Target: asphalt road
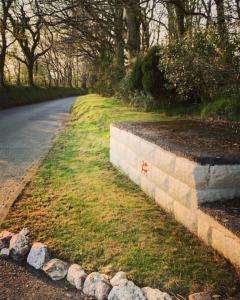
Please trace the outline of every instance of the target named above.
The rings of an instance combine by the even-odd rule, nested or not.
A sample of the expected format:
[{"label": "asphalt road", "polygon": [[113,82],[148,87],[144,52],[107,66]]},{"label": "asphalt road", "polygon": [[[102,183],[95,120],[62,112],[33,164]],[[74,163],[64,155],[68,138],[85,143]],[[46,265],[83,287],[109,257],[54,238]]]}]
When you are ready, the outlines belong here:
[{"label": "asphalt road", "polygon": [[57,133],[64,123],[76,98],[72,97],[42,103],[4,110],[0,111],[0,225],[8,210],[25,183],[34,172],[41,160],[51,147],[53,142],[53,138]]}]

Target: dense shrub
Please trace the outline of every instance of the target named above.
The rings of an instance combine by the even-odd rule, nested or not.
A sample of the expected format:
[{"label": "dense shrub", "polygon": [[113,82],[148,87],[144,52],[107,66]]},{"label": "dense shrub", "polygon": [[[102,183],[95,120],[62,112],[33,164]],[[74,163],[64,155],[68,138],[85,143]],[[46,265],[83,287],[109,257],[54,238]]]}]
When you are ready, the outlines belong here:
[{"label": "dense shrub", "polygon": [[142,109],[147,112],[148,111],[152,111],[158,108],[157,102],[155,101],[154,97],[149,94],[146,94],[142,91],[136,91],[130,95],[130,103],[131,105],[140,109]]},{"label": "dense shrub", "polygon": [[159,55],[160,47],[156,46],[150,49],[144,57],[142,61],[142,67],[141,65],[142,75],[142,82],[143,90],[147,93],[151,94],[152,95],[156,98],[160,96],[165,92],[165,80],[163,72],[161,71],[160,70],[158,66],[159,62]]},{"label": "dense shrub", "polygon": [[113,60],[114,59],[110,57],[106,57],[102,56],[101,59],[96,60],[95,64],[91,65],[88,70],[89,73],[87,85],[90,87],[90,90],[106,96],[111,96],[115,94],[118,88],[119,83],[122,79],[123,78],[125,73],[124,69],[119,67],[114,64]]},{"label": "dense shrub", "polygon": [[132,91],[142,91],[143,89],[143,85],[142,81],[143,75],[142,69],[143,57],[139,55],[134,62],[131,67],[128,78],[129,80],[129,89]]},{"label": "dense shrub", "polygon": [[163,72],[158,68],[159,62],[159,46],[151,47],[148,52],[144,56],[143,54],[139,55],[129,69],[127,75],[123,78],[118,86],[117,95],[121,98],[127,100],[135,106],[144,108],[146,110],[151,110],[166,102],[166,98],[168,98],[167,82],[165,80]]},{"label": "dense shrub", "polygon": [[182,101],[199,102],[206,102],[216,97],[217,95],[235,88],[239,83],[237,62],[234,63],[226,62],[224,55],[218,47],[218,45],[215,41],[214,31],[207,34],[204,32],[199,32],[194,35],[187,35],[184,39],[180,41],[162,48],[161,53],[159,67],[164,73],[167,79],[176,90],[177,93]]},{"label": "dense shrub", "polygon": [[217,99],[214,101],[208,104],[202,109],[201,116],[204,117],[215,117],[217,116],[225,118],[231,119],[240,114],[240,93],[238,96],[232,97],[224,97]]}]

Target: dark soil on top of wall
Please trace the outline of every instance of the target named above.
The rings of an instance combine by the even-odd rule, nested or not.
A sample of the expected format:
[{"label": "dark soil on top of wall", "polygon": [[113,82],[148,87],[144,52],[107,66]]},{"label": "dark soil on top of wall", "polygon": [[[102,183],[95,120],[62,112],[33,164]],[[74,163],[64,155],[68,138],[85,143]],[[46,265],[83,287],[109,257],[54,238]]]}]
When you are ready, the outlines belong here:
[{"label": "dark soil on top of wall", "polygon": [[231,231],[239,237],[240,237],[240,199],[233,199],[235,200],[219,201],[218,201],[201,205],[200,209],[206,213],[211,216],[218,222]]},{"label": "dark soil on top of wall", "polygon": [[204,165],[208,164],[213,165],[236,164],[240,164],[240,122],[228,122],[224,121],[220,122],[216,122],[192,120],[175,120],[173,121],[149,122],[123,122],[114,124],[116,127],[130,132],[140,137],[161,147],[166,150]]}]

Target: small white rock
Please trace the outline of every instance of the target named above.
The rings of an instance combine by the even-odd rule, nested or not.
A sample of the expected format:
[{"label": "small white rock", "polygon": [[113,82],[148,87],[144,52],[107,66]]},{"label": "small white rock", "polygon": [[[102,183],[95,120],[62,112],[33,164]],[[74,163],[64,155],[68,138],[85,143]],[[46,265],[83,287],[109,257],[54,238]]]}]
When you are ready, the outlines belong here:
[{"label": "small white rock", "polygon": [[5,257],[9,257],[10,253],[10,252],[9,248],[3,248],[0,252],[0,256]]},{"label": "small white rock", "polygon": [[168,294],[164,292],[159,291],[161,290],[150,288],[151,287],[146,287],[142,289],[143,293],[145,296],[147,300],[172,300],[172,299],[169,294]]},{"label": "small white rock", "polygon": [[212,300],[212,298],[208,293],[202,292],[200,293],[191,294],[189,297],[189,300]]},{"label": "small white rock", "polygon": [[82,290],[83,288],[83,286],[87,276],[86,272],[81,268],[82,267],[76,264],[74,264],[70,266],[68,270],[67,279],[71,285],[75,286],[78,290]]},{"label": "small white rock", "polygon": [[1,232],[0,235],[0,250],[4,248],[8,248],[9,246],[10,241],[11,239],[14,235],[14,234],[6,230],[5,230]]},{"label": "small white rock", "polygon": [[11,257],[15,260],[20,261],[24,259],[27,255],[30,249],[30,246],[28,237],[24,235],[18,234],[17,234],[13,236],[10,241],[10,245],[9,248]]},{"label": "small white rock", "polygon": [[118,286],[121,282],[122,280],[126,280],[127,278],[127,276],[125,272],[119,271],[121,272],[116,273],[114,277],[110,280],[111,285],[114,286]]},{"label": "small white rock", "polygon": [[114,286],[110,293],[108,297],[108,300],[124,300],[122,299],[131,300],[146,300],[146,298],[143,293],[141,289],[135,285],[132,281],[124,280],[122,280],[119,286]]},{"label": "small white rock", "polygon": [[66,263],[61,260],[57,259],[52,259],[43,266],[42,269],[52,280],[57,281],[62,279],[66,277],[68,271],[68,267],[67,263]]},{"label": "small white rock", "polygon": [[24,236],[28,236],[30,232],[28,228],[23,228],[19,233],[19,234]]},{"label": "small white rock", "polygon": [[94,272],[87,276],[87,277],[84,284],[83,292],[87,295],[95,297],[98,300],[104,300],[108,299],[108,296],[110,291],[112,287],[109,281],[107,276],[103,274],[101,274],[97,272]]},{"label": "small white rock", "polygon": [[35,242],[32,246],[32,247],[29,254],[27,258],[27,263],[36,269],[41,269],[46,262],[49,261],[49,256],[47,248],[44,244],[37,242]]}]

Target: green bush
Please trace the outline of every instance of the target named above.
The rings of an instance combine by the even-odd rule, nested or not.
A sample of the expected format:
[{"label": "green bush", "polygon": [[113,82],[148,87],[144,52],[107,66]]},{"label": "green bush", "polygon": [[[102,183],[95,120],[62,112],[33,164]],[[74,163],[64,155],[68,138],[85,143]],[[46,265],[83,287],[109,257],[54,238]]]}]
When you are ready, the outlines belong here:
[{"label": "green bush", "polygon": [[158,66],[159,64],[159,54],[160,48],[157,46],[153,46],[147,53],[144,57],[142,61],[142,68],[141,66],[143,76],[142,77],[142,83],[145,93],[148,93],[152,95],[156,98],[165,92],[165,80],[163,72],[159,70]]},{"label": "green bush", "polygon": [[201,114],[202,117],[221,117],[231,119],[235,119],[240,113],[240,93],[238,96],[232,97],[226,97],[217,99],[203,107]]},{"label": "green bush", "polygon": [[131,105],[137,108],[142,109],[147,112],[152,111],[158,108],[158,106],[155,100],[150,94],[146,94],[142,91],[135,91],[135,92],[131,94],[130,99],[131,99],[130,102]]},{"label": "green bush", "polygon": [[141,91],[143,90],[142,77],[143,79],[142,66],[142,56],[138,56],[135,61],[131,67],[131,69],[129,73],[129,89],[132,91]]},{"label": "green bush", "polygon": [[210,101],[226,91],[234,90],[239,83],[239,75],[238,59],[233,58],[234,63],[226,63],[224,56],[215,41],[215,33],[214,29],[209,29],[209,32],[198,32],[193,35],[190,34],[186,35],[184,39],[169,45],[161,49],[160,63],[159,65],[167,79],[176,90],[180,100],[195,103],[202,103]]},{"label": "green bush", "polygon": [[163,72],[159,70],[159,46],[154,46],[144,55],[142,54],[137,57],[135,61],[131,66],[126,76],[119,83],[116,95],[120,98],[130,101],[134,106],[141,107],[148,110],[150,106],[152,110],[153,107],[159,107],[159,104],[165,103],[168,96],[168,90],[166,89],[167,83],[164,77]]}]

